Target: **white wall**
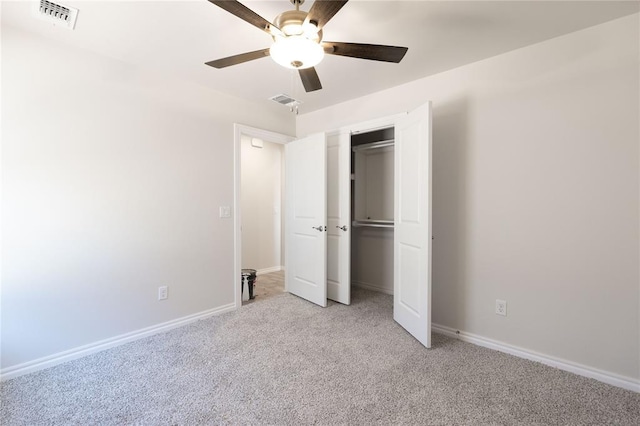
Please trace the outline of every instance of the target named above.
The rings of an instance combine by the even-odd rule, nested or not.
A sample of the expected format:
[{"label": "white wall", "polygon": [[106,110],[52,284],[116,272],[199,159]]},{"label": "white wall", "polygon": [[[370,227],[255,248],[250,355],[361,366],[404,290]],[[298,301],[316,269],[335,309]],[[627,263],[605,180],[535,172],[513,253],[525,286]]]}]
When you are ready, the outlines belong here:
[{"label": "white wall", "polygon": [[[640,379],[639,258],[639,17],[633,15],[378,93],[296,118],[298,136],[411,110],[427,100],[433,100],[433,319],[435,323],[636,380]],[[493,314],[497,297],[508,301],[508,317]]]},{"label": "white wall", "polygon": [[283,177],[283,156],[284,148],[282,144],[263,141],[263,148],[252,147],[251,138],[243,135],[241,139],[241,204],[242,226],[242,268],[249,268],[267,272],[281,269],[283,258],[282,254],[283,228],[282,219]]},{"label": "white wall", "polygon": [[[233,204],[233,122],[238,122],[283,133],[292,133],[295,123],[285,108],[271,109],[249,103],[184,82],[179,82],[114,60],[27,35],[3,24],[2,31],[2,344],[2,369],[12,367],[60,352],[233,303],[233,219],[219,219],[218,207]],[[157,302],[157,287],[169,285],[169,299]]]}]

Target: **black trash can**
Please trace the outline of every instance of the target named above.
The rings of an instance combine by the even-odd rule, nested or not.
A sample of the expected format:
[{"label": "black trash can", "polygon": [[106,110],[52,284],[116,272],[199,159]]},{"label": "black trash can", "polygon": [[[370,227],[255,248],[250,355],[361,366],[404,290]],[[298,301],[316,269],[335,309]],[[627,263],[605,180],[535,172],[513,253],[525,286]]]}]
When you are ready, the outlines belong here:
[{"label": "black trash can", "polygon": [[255,299],[254,292],[254,284],[257,277],[255,269],[241,269],[241,276],[242,277],[241,284],[241,292],[243,295],[245,279],[247,284],[249,294],[249,299]]}]

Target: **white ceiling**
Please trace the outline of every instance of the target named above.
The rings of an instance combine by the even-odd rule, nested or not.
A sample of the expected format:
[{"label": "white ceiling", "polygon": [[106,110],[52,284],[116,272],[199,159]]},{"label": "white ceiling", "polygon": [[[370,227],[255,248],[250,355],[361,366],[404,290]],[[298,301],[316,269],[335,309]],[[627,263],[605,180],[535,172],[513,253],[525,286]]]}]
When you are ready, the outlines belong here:
[{"label": "white ceiling", "polygon": [[[80,10],[75,31],[71,31],[34,18],[31,1],[2,2],[2,25],[14,26],[40,35],[150,69],[157,73],[172,75],[216,90],[261,103],[270,103],[267,98],[283,92],[303,102],[299,113],[308,112],[476,61],[637,12],[639,7],[637,1],[368,1],[350,0],[324,28],[324,40],[405,46],[410,49],[400,65],[329,55],[316,67],[323,86],[321,91],[305,93],[296,72],[279,67],[269,57],[223,69],[215,69],[203,64],[210,60],[269,47],[271,39],[267,34],[205,0],[159,1],[101,1],[53,0]],[[271,22],[281,12],[293,8],[288,0],[273,1],[247,1],[243,3]],[[308,0],[301,8],[307,11],[314,0]]]}]

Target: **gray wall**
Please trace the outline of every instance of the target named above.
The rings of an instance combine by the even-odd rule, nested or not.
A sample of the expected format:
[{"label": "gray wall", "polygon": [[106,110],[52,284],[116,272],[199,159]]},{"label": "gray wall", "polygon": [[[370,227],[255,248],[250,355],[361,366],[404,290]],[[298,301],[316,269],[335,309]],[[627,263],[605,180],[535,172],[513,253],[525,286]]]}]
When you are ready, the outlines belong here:
[{"label": "gray wall", "polygon": [[[640,376],[639,263],[639,70],[638,15],[636,14],[329,108],[297,117],[298,136],[411,110],[430,99],[433,103],[433,319],[436,323],[580,365],[637,380]],[[508,301],[508,317],[494,315],[495,299]],[[385,266],[373,261],[371,267]]]},{"label": "gray wall", "polygon": [[[130,66],[125,63],[24,34],[4,24],[2,28],[2,363],[3,369],[187,316],[234,303],[233,240],[233,219],[219,219],[219,206],[233,206],[233,122],[289,134],[295,130],[291,113],[275,104],[273,109],[249,103]],[[157,288],[163,285],[169,286],[169,299],[157,301]]]}]

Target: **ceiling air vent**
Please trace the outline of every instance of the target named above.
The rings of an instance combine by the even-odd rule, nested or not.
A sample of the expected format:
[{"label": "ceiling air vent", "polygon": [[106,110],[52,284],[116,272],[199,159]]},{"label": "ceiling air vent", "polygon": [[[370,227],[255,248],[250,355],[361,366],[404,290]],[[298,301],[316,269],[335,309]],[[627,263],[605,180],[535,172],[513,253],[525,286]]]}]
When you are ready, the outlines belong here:
[{"label": "ceiling air vent", "polygon": [[46,0],[40,0],[39,7],[36,2],[36,15],[40,18],[56,25],[59,25],[72,30],[75,28],[76,21],[78,13],[78,9],[51,2]]},{"label": "ceiling air vent", "polygon": [[285,94],[280,94],[274,96],[268,99],[278,103],[285,106],[289,107],[292,112],[298,113],[298,107],[302,102],[292,98]]}]

